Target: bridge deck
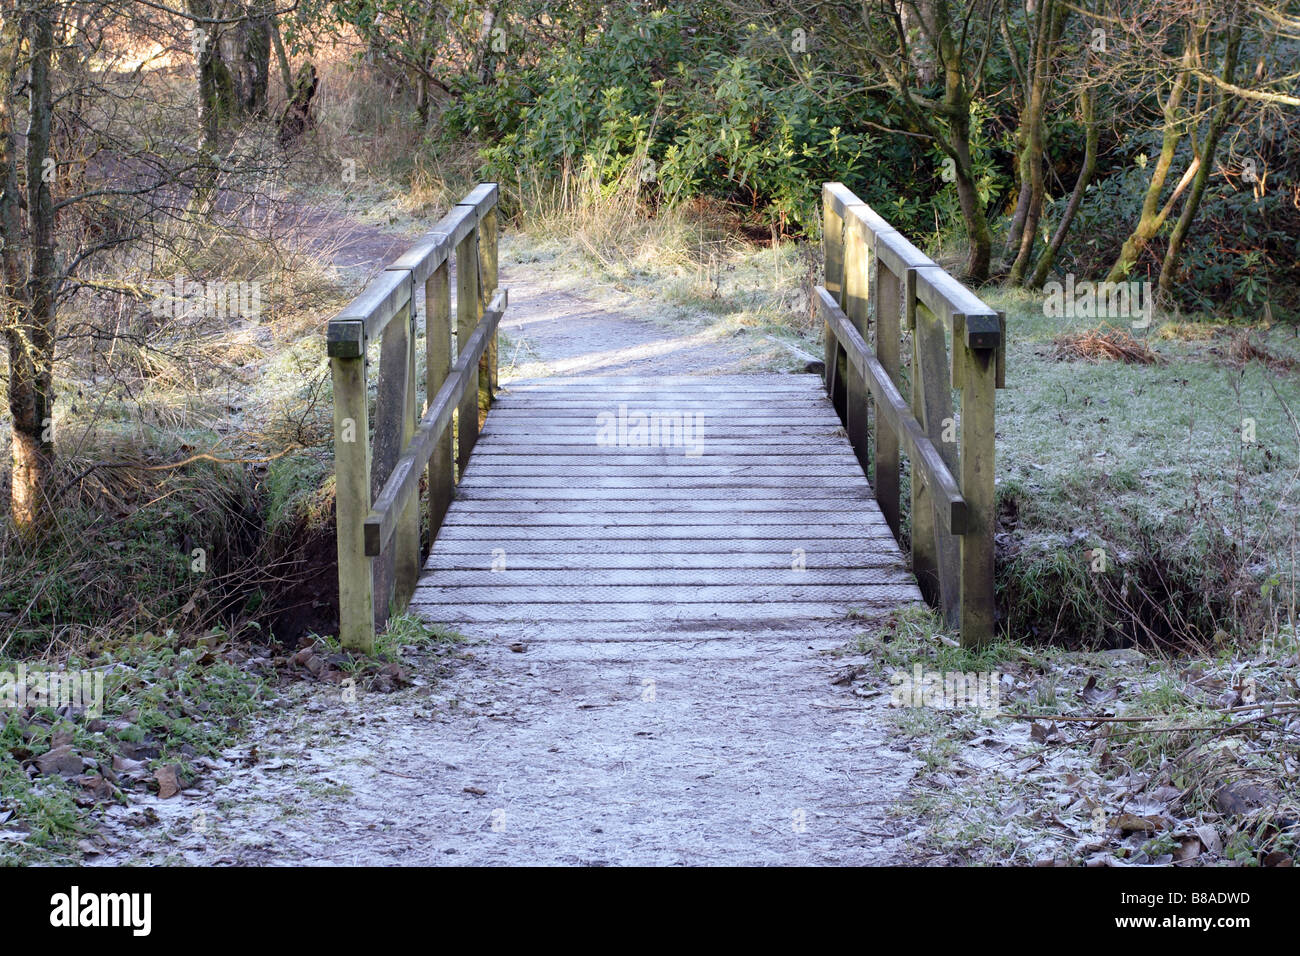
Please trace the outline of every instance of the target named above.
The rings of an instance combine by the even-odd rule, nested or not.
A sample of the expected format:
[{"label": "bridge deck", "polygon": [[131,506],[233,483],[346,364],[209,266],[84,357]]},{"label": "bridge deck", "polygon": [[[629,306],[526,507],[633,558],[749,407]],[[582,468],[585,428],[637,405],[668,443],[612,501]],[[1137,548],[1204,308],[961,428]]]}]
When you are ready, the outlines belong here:
[{"label": "bridge deck", "polygon": [[[921,597],[816,375],[748,375],[724,376],[549,378],[511,384],[494,405],[429,559],[411,608],[428,620],[513,642],[536,641],[530,656],[599,660],[668,657],[742,657],[779,650],[780,644],[843,632],[846,620],[875,617]],[[662,432],[656,445],[637,444],[641,412]]]}]

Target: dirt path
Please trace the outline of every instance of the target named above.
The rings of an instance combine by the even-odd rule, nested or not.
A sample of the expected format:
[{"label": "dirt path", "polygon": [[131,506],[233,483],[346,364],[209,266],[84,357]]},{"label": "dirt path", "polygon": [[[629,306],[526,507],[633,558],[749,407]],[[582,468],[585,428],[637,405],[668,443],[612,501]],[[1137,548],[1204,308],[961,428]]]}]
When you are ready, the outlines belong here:
[{"label": "dirt path", "polygon": [[[325,684],[288,684],[246,743],[212,766],[198,788],[166,801],[151,797],[110,814],[107,834],[118,847],[99,860],[207,864],[583,864],[587,865],[876,864],[909,862],[910,825],[890,813],[918,765],[903,745],[890,741],[886,693],[862,697],[833,678],[856,658],[837,654],[863,625],[836,615],[817,621],[723,621],[665,640],[640,625],[586,633],[581,625],[536,622],[466,624],[462,659],[444,676],[446,658],[427,657],[413,669],[415,685],[391,695],[359,691],[354,702]],[[577,372],[643,375],[748,371],[759,360],[743,348],[601,307],[541,268],[511,261],[507,246],[501,281],[511,289],[502,380]]]}]

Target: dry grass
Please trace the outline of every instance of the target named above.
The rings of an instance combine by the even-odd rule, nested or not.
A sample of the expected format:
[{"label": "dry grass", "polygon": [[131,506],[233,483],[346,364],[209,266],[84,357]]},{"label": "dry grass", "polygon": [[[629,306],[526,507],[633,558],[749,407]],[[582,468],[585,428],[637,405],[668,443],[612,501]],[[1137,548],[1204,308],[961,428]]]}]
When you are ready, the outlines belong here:
[{"label": "dry grass", "polygon": [[1104,326],[1098,328],[1059,336],[1053,342],[1053,357],[1059,361],[1079,360],[1092,361],[1115,361],[1131,364],[1153,365],[1166,363],[1166,359],[1144,342],[1136,339],[1127,331]]},{"label": "dry grass", "polygon": [[[1273,370],[1290,370],[1296,367],[1296,361],[1288,357],[1275,355],[1266,348],[1256,343],[1251,331],[1242,331],[1232,337],[1227,349],[1226,358],[1234,367],[1240,367],[1252,362],[1259,362],[1266,367]],[[1221,354],[1221,350],[1215,349],[1215,354]]]},{"label": "dry grass", "polygon": [[1156,332],[1156,336],[1162,340],[1169,341],[1194,342],[1204,342],[1211,341],[1218,337],[1229,333],[1230,329],[1228,325],[1221,323],[1199,321],[1193,322],[1176,322],[1172,321],[1161,324]]}]

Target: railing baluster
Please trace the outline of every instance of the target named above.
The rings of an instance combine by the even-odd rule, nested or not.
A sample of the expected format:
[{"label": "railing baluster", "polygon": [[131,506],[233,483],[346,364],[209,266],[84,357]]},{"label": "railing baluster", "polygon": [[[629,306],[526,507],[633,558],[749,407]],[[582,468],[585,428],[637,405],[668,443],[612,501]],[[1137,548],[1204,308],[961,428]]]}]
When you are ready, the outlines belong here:
[{"label": "railing baluster", "polygon": [[[844,284],[843,221],[835,209],[833,198],[828,192],[824,194],[823,213],[824,286],[842,306]],[[842,390],[842,384],[838,376],[839,344],[827,323],[824,327],[824,376],[828,394],[837,409],[843,411],[838,396]]]},{"label": "railing baluster", "polygon": [[954,338],[953,361],[963,364],[961,392],[962,418],[960,431],[961,449],[961,489],[967,503],[967,529],[961,540],[961,583],[960,588],[961,628],[964,643],[978,644],[992,639],[995,621],[995,580],[994,576],[995,440],[994,406],[997,371],[996,351],[992,349],[971,350],[964,341]]},{"label": "railing baluster", "polygon": [[[476,227],[456,246],[457,298],[457,341],[458,355],[465,346],[477,325],[481,305],[478,292],[478,232]],[[462,478],[477,439],[479,402],[478,368],[471,372],[471,387],[467,388],[457,414],[457,457],[459,472]]]},{"label": "railing baluster", "polygon": [[[407,400],[410,347],[409,303],[384,327],[380,348],[379,376],[376,403],[374,445],[371,473],[371,502],[375,499],[388,479],[409,435],[404,423]],[[378,630],[386,623],[395,594],[395,547],[388,547],[373,561],[374,622]]]},{"label": "railing baluster", "polygon": [[[498,282],[498,220],[497,211],[495,206],[482,217],[478,247],[480,283],[479,294],[481,315],[491,301],[497,290]],[[498,359],[497,336],[494,332],[480,370],[481,386],[486,393],[484,406],[489,409],[498,385]]]},{"label": "railing baluster", "polygon": [[[450,290],[448,261],[444,260],[430,275],[425,284],[426,306],[426,382],[427,410],[445,381],[451,367],[452,347],[450,316]],[[454,493],[454,461],[452,428],[447,428],[438,439],[428,467],[430,546],[431,550]]]},{"label": "railing baluster", "polygon": [[[920,403],[915,412],[918,421],[939,452],[951,474],[958,474],[958,447],[955,439],[955,416],[949,379],[950,360],[943,325],[924,305],[916,304],[914,312],[913,350],[914,354],[913,375],[918,384]],[[959,626],[959,546],[954,536],[941,534],[935,529],[928,551],[933,555],[933,578],[922,586],[923,593],[930,589],[929,597],[939,606],[950,626]],[[932,512],[924,519],[933,530],[935,524]],[[912,514],[915,537],[916,511]]]},{"label": "railing baluster", "polygon": [[[407,502],[400,516],[394,544],[394,602],[398,608],[405,608],[414,594],[420,571],[420,514],[418,493]],[[418,403],[416,386],[415,339],[415,311],[413,301],[408,308],[409,317],[403,324],[405,331],[405,372],[403,376],[403,395],[399,449],[404,450],[409,444],[416,428]]]},{"label": "railing baluster", "polygon": [[373,647],[373,626],[374,606],[370,560],[365,554],[363,524],[371,507],[369,434],[366,359],[364,350],[359,358],[331,358],[333,384],[336,485],[336,526],[339,579],[340,637],[343,647],[369,654]]},{"label": "railing baluster", "polygon": [[[900,381],[900,318],[901,290],[898,278],[889,268],[881,266],[879,258],[873,251],[872,264],[875,304],[875,350],[880,363],[895,383]],[[896,539],[900,533],[899,464],[899,436],[885,420],[878,418],[875,439],[873,485],[877,500],[891,530]]]},{"label": "railing baluster", "polygon": [[[845,226],[843,249],[843,310],[859,333],[869,341],[869,300],[873,291],[869,283],[865,229],[855,223],[850,223]],[[845,426],[847,434],[864,472],[870,473],[868,395],[864,380],[851,363],[846,363]]]}]

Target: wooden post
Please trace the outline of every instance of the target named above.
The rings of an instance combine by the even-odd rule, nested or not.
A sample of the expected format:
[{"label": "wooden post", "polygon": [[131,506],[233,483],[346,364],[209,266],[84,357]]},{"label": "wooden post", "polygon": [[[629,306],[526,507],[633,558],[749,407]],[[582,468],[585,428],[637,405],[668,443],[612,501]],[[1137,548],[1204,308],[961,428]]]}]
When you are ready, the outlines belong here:
[{"label": "wooden post", "polygon": [[994,417],[997,365],[995,349],[971,350],[964,341],[953,340],[954,362],[960,356],[963,367],[961,381],[961,492],[967,503],[967,532],[961,539],[961,644],[968,647],[978,646],[993,640],[995,620],[994,543],[995,495],[995,422]]},{"label": "wooden post", "polygon": [[[843,221],[836,212],[832,193],[823,185],[823,219],[824,287],[843,307]],[[828,323],[824,327],[824,374],[828,394],[834,404],[838,383],[837,375],[839,351],[837,340]]]},{"label": "wooden post", "polygon": [[[871,292],[868,267],[865,227],[861,222],[851,219],[846,222],[843,247],[843,310],[859,333],[869,342],[869,299]],[[868,392],[862,376],[850,363],[846,363],[845,429],[865,474],[869,473],[870,463],[868,406]]]},{"label": "wooden post", "polygon": [[[883,368],[895,385],[900,383],[900,319],[901,291],[898,277],[887,266],[882,266],[878,255],[873,255],[875,299],[875,337],[874,350]],[[899,436],[881,416],[877,416],[875,439],[873,487],[882,512],[896,540],[900,533],[899,463]]]},{"label": "wooden post", "polygon": [[[409,374],[411,364],[410,305],[409,301],[390,321],[382,333],[371,478],[370,501],[374,501],[388,479],[413,429],[407,422],[408,394],[414,387],[413,376]],[[387,621],[390,603],[398,596],[398,555],[408,542],[400,534],[386,551],[372,560],[375,628],[382,628]],[[414,573],[418,577],[418,554]]]},{"label": "wooden post", "polygon": [[[950,364],[945,332],[942,324],[925,306],[914,302],[913,319],[914,386],[913,390],[917,420],[954,476],[958,475],[958,452],[955,417],[950,386]],[[918,542],[918,511],[912,513],[913,528],[914,566],[923,594],[940,607],[949,626],[959,627],[960,582],[959,546],[952,536],[942,532],[932,509],[937,503],[930,497],[931,509],[920,517],[919,527],[929,532],[919,543],[923,554],[918,564],[915,559]]]},{"label": "wooden post", "polygon": [[[420,517],[418,488],[400,514],[394,542],[394,600],[398,607],[405,608],[414,594],[420,571]],[[413,301],[408,305],[406,316],[398,315],[393,322],[405,320],[405,370],[400,435],[399,454],[407,448],[414,434],[418,416],[415,351],[416,316]]]},{"label": "wooden post", "polygon": [[[456,246],[457,298],[457,345],[458,357],[477,325],[480,307],[478,284],[478,232],[477,227]],[[478,367],[471,371],[467,370],[470,379],[457,413],[457,457],[459,474],[463,476],[478,434],[479,389],[478,384]]]},{"label": "wooden post", "polygon": [[[452,342],[450,318],[450,291],[448,263],[444,260],[426,281],[426,411],[448,376],[452,359]],[[428,467],[430,550],[450,505],[454,492],[454,460],[452,427],[447,427],[438,439]]]},{"label": "wooden post", "polygon": [[370,559],[365,556],[363,523],[371,507],[368,403],[366,377],[366,359],[364,353],[358,358],[331,358],[334,400],[334,424],[336,487],[336,530],[339,579],[340,640],[344,648],[367,654],[372,653],[374,640],[374,605]]},{"label": "wooden post", "polygon": [[[939,604],[939,575],[936,550],[935,523],[931,490],[925,483],[922,470],[913,461],[911,469],[910,494],[910,516],[911,526],[910,545],[913,572],[925,600],[932,605]],[[913,416],[927,433],[924,387],[921,362],[922,348],[920,334],[916,322],[916,269],[908,269],[903,282],[903,303],[904,317],[907,327],[912,330],[911,408]]]},{"label": "wooden post", "polygon": [[[480,318],[498,289],[498,218],[497,207],[493,206],[483,217],[480,224],[479,257],[481,286],[480,291]],[[498,349],[497,334],[494,330],[480,367],[481,385],[486,392],[485,409],[490,408],[498,385]]]}]

